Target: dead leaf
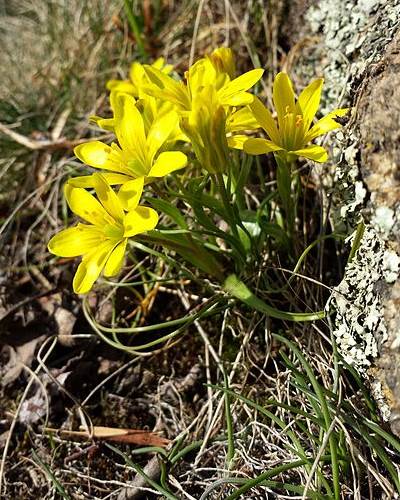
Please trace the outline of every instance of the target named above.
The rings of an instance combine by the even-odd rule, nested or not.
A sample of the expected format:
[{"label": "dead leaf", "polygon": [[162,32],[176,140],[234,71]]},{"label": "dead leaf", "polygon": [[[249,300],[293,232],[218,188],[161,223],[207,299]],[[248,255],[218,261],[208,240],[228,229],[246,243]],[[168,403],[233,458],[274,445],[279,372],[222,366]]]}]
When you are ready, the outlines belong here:
[{"label": "dead leaf", "polygon": [[31,425],[36,423],[43,418],[46,414],[46,401],[41,387],[32,397],[24,401],[23,401],[19,415],[19,421],[26,425]]},{"label": "dead leaf", "polygon": [[5,386],[17,379],[25,366],[30,366],[34,357],[36,347],[40,342],[44,340],[45,336],[41,336],[14,348],[10,346],[5,346],[9,351],[9,362],[3,367],[2,372],[1,384]]},{"label": "dead leaf", "polygon": [[[104,440],[130,444],[166,447],[171,441],[162,437],[155,433],[150,431],[131,429],[124,429],[101,426],[94,426],[92,429],[92,435],[90,436],[88,432],[84,430],[80,431],[72,431],[61,429],[46,428],[45,430],[49,432],[58,432],[63,435],[68,435],[72,437],[80,437],[89,439],[91,437]],[[83,429],[82,425],[80,428]]]},{"label": "dead leaf", "polygon": [[61,306],[62,298],[60,293],[56,293],[49,296],[42,297],[38,300],[42,307],[48,314],[49,316],[54,318],[58,328],[58,339],[61,345],[68,347],[70,347],[74,344],[74,340],[72,333],[76,320],[75,314]]},{"label": "dead leaf", "polygon": [[[19,421],[26,425],[31,425],[40,421],[50,409],[49,406],[51,397],[59,396],[59,385],[64,386],[66,380],[71,372],[63,372],[53,378],[59,383],[57,385],[46,373],[41,376],[42,385],[37,384],[37,390],[31,397],[23,401],[19,415]],[[47,394],[43,394],[45,390]]]}]

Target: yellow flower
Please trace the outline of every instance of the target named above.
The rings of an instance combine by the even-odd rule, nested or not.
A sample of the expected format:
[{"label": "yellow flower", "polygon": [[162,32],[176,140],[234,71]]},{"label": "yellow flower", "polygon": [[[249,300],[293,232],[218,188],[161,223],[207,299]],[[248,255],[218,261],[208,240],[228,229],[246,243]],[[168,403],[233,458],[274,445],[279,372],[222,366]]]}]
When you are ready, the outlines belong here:
[{"label": "yellow flower", "polygon": [[[174,111],[174,106],[169,102],[160,100],[150,96],[145,96],[137,101],[133,96],[131,101],[135,103],[142,116],[144,122],[145,132],[147,134],[153,123],[157,120],[162,118],[166,114]],[[115,132],[115,111],[117,104],[117,100],[118,96],[125,93],[117,90],[111,92],[109,97],[111,110],[113,113],[113,118],[105,118],[94,115],[90,116],[90,120],[96,123],[101,128],[110,131]],[[168,143],[173,143],[177,141],[185,141],[187,139],[181,131],[177,123],[176,129],[172,130],[168,138]]]},{"label": "yellow flower", "polygon": [[259,81],[263,73],[263,69],[254,69],[234,79],[234,62],[232,52],[228,49],[215,49],[211,55],[197,61],[186,73],[186,85],[182,82],[174,79],[151,66],[144,66],[147,75],[151,83],[143,86],[144,92],[155,97],[172,102],[180,113],[189,112],[197,93],[201,92],[206,87],[210,86],[214,87],[217,93],[218,104],[227,107],[247,105],[252,102],[253,96],[247,91]]},{"label": "yellow flower", "polygon": [[181,118],[181,128],[190,139],[196,156],[202,167],[206,169],[209,173],[221,173],[225,171],[227,167],[229,159],[229,152],[226,134],[226,116],[223,106],[218,104],[218,99],[216,90],[211,86],[206,86],[196,96],[192,102],[192,108],[188,115]]},{"label": "yellow flower", "polygon": [[[225,139],[218,144],[214,144],[212,137],[219,134],[223,126],[226,134],[258,128],[258,124],[250,110],[246,107],[237,110],[237,106],[244,106],[252,102],[255,97],[247,91],[262,77],[263,69],[255,69],[235,78],[236,68],[233,54],[230,48],[218,48],[210,54],[199,60],[185,73],[186,84],[181,81],[177,81],[153,67],[145,66],[145,70],[151,83],[143,85],[143,91],[157,99],[167,101],[173,104],[181,117],[180,126],[192,143],[197,157],[204,167],[211,172],[220,171],[226,167]],[[196,124],[201,123],[201,133],[195,130]],[[204,116],[198,111],[204,109]],[[234,139],[228,137],[229,143]],[[211,127],[207,132],[207,124]],[[212,101],[213,109],[209,106]],[[204,90],[208,89],[209,95]],[[222,118],[226,121],[222,124]]]},{"label": "yellow flower", "polygon": [[236,67],[235,60],[233,52],[230,48],[225,47],[221,47],[214,50],[211,54],[206,56],[211,62],[215,68],[219,73],[226,73],[229,75],[230,79],[234,79],[236,74]]},{"label": "yellow flower", "polygon": [[249,139],[245,136],[234,136],[230,142],[231,146],[244,149],[247,153],[256,155],[275,152],[279,155],[284,155],[289,161],[298,155],[321,163],[327,161],[328,157],[327,151],[321,146],[310,144],[315,138],[341,126],[334,118],[347,115],[348,109],[335,109],[312,126],[312,123],[319,106],[323,79],[316,79],[302,91],[296,101],[291,81],[286,73],[280,72],[275,79],[273,89],[273,99],[277,116],[277,123],[271,113],[256,97],[249,106],[255,118],[267,134],[268,139],[256,138]]},{"label": "yellow flower", "polygon": [[154,229],[158,222],[158,215],[153,209],[137,205],[143,189],[138,189],[133,197],[130,211],[125,214],[122,203],[101,174],[94,174],[94,185],[98,200],[83,188],[75,188],[68,184],[65,185],[65,196],[70,209],[87,223],[79,223],[74,227],[66,229],[55,235],[48,244],[49,251],[57,256],[66,257],[82,256],[82,260],[76,271],[73,282],[74,293],[86,293],[90,290],[102,271],[106,277],[114,276],[121,270],[128,238],[147,231]]},{"label": "yellow flower", "polygon": [[[147,81],[147,77],[143,65],[137,62],[131,64],[130,75],[130,80],[109,80],[107,83],[107,89],[118,92],[126,93],[136,97],[142,97],[142,87]],[[169,74],[173,70],[173,65],[165,65],[164,58],[159,58],[150,66],[155,68],[165,74]]]},{"label": "yellow flower", "polygon": [[[75,154],[81,161],[94,168],[109,171],[103,174],[109,184],[122,184],[121,190],[129,192],[131,183],[136,179],[143,178],[145,182],[151,182],[153,178],[162,177],[174,171],[185,167],[187,163],[187,156],[179,151],[162,151],[175,136],[179,123],[178,114],[173,110],[156,117],[154,121],[147,127],[143,116],[138,107],[140,101],[136,102],[134,98],[126,94],[118,94],[115,99],[114,106],[114,128],[118,143],[106,144],[100,141],[92,141],[77,146],[74,150]],[[92,176],[73,177],[69,182],[76,187],[92,187]],[[127,210],[130,205],[126,205]]]}]

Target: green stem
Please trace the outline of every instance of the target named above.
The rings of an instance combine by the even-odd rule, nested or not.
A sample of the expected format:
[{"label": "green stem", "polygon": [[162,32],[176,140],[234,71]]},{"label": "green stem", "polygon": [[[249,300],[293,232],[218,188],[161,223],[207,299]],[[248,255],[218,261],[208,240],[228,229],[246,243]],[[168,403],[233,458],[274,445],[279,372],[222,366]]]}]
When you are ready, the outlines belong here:
[{"label": "green stem", "polygon": [[131,2],[128,0],[124,0],[124,5],[125,11],[129,25],[136,41],[138,50],[142,58],[145,60],[147,59],[148,55],[143,42],[142,37],[141,31],[138,24],[136,16],[133,13]]},{"label": "green stem", "polygon": [[314,313],[295,313],[282,311],[270,306],[253,294],[241,280],[237,276],[232,274],[224,281],[223,289],[232,296],[240,300],[252,308],[261,312],[271,317],[279,319],[297,322],[312,321],[321,319],[325,317],[325,311],[318,311]]},{"label": "green stem", "polygon": [[286,216],[286,224],[288,235],[292,239],[294,235],[295,221],[295,205],[292,196],[292,172],[291,163],[287,159],[280,155],[276,154],[275,159],[277,163],[277,182],[278,192],[281,199]]},{"label": "green stem", "polygon": [[233,234],[240,242],[239,234],[237,229],[237,225],[235,221],[235,217],[226,188],[222,173],[216,173],[216,184],[219,190],[228,220],[230,226]]},{"label": "green stem", "polygon": [[363,221],[361,221],[358,225],[356,231],[356,232],[350,252],[347,263],[351,262],[355,256],[361,244],[361,241],[363,237],[365,229],[365,225]]},{"label": "green stem", "polygon": [[231,469],[235,453],[234,430],[233,426],[232,415],[230,405],[229,385],[229,380],[225,370],[222,366],[222,370],[224,381],[224,387],[226,390],[224,393],[225,413],[227,432],[227,440],[228,446],[227,451],[226,464],[228,469]]}]

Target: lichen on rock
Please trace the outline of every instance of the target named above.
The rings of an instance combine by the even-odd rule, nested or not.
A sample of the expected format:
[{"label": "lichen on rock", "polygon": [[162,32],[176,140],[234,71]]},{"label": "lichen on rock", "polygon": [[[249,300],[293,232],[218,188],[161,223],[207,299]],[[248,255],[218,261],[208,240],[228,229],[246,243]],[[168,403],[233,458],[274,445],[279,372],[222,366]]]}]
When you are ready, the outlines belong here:
[{"label": "lichen on rock", "polygon": [[346,266],[345,275],[341,282],[334,290],[328,303],[328,308],[334,311],[333,330],[340,351],[345,361],[364,373],[378,354],[380,347],[387,338],[387,332],[383,317],[382,292],[385,288],[385,244],[370,225],[365,230],[356,255]]},{"label": "lichen on rock", "polygon": [[351,235],[362,220],[365,224],[365,231],[356,256],[347,264],[342,282],[335,288],[327,306],[332,314],[333,328],[339,350],[346,361],[369,379],[372,393],[385,419],[390,419],[393,431],[400,435],[400,316],[398,312],[400,305],[400,174],[400,0],[336,0],[333,9],[331,0],[320,0],[308,9],[307,19],[312,32],[319,36],[320,42],[308,55],[308,68],[299,72],[304,74],[318,64],[325,79],[325,92],[322,97],[322,112],[328,111],[339,105],[353,107],[351,117],[346,127],[331,138],[332,150],[330,170],[334,170],[334,182],[322,180],[331,197],[331,221],[336,229]]},{"label": "lichen on rock", "polygon": [[376,71],[389,44],[394,38],[400,26],[400,0],[337,0],[333,9],[331,0],[321,0],[315,5],[309,8],[307,17],[312,31],[320,35],[322,43],[314,56],[318,58],[326,84],[322,100],[322,113],[327,112],[338,105],[347,105],[355,107],[350,125],[342,132],[337,133],[333,141],[333,159],[335,164],[335,177],[334,188],[332,192],[334,209],[333,218],[336,228],[345,224],[349,232],[360,220],[360,211],[365,205],[367,195],[360,166],[361,154],[367,145],[354,116],[358,112],[359,98],[368,82],[370,74]]}]

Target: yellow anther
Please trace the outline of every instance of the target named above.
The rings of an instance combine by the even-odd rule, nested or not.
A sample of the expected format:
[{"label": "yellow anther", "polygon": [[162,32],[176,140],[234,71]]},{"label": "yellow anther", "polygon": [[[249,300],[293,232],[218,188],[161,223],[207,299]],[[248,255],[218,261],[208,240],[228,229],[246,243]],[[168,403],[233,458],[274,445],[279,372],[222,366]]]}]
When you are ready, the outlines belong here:
[{"label": "yellow anther", "polygon": [[289,114],[290,108],[290,106],[288,105],[286,105],[285,110],[285,114]]},{"label": "yellow anther", "polygon": [[302,124],[303,120],[303,116],[301,115],[296,115],[296,120],[295,124],[297,128],[298,127]]}]

